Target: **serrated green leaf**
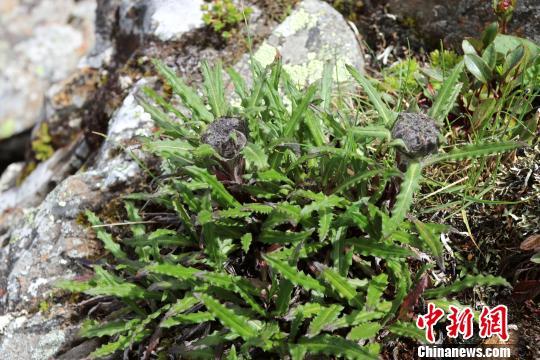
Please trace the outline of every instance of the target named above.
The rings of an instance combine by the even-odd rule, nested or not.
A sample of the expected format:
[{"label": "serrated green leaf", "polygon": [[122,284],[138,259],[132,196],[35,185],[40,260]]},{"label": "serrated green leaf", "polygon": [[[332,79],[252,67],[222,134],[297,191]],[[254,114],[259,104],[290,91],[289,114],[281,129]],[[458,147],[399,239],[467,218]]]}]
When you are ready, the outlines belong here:
[{"label": "serrated green leaf", "polygon": [[286,279],[281,279],[279,282],[279,289],[276,301],[276,313],[280,315],[286,313],[290,305],[291,296],[294,289],[294,284]]},{"label": "serrated green leaf", "polygon": [[432,165],[444,161],[451,161],[465,159],[473,159],[478,157],[494,155],[499,153],[511,151],[526,145],[516,142],[500,142],[496,143],[491,143],[468,145],[455,149],[447,153],[434,155],[427,158],[422,162],[426,166]]},{"label": "serrated green leaf", "polygon": [[417,340],[421,342],[425,342],[425,335],[423,330],[419,329],[416,325],[412,323],[407,323],[398,321],[390,326],[389,326],[388,330],[393,333],[399,336],[408,337]]},{"label": "serrated green leaf", "polygon": [[502,286],[511,287],[507,280],[501,277],[496,277],[492,275],[466,275],[462,280],[458,280],[447,286],[431,289],[425,290],[424,295],[426,298],[443,297],[449,294],[462,291],[464,289],[476,286]]},{"label": "serrated green leaf", "polygon": [[333,323],[326,326],[325,330],[332,331],[343,328],[348,327],[354,326],[368,322],[374,320],[380,319],[384,317],[385,313],[381,311],[354,310],[349,315],[344,315],[333,322]]},{"label": "serrated green leaf", "polygon": [[215,319],[213,314],[209,312],[201,311],[199,312],[184,314],[175,315],[163,320],[160,324],[160,327],[164,328],[168,328],[180,325],[187,324],[196,324],[211,321]]},{"label": "serrated green leaf", "polygon": [[257,169],[262,170],[266,169],[268,166],[268,156],[260,146],[252,143],[248,143],[242,150],[242,153],[248,164],[253,164]]},{"label": "serrated green leaf", "polygon": [[114,256],[119,259],[123,259],[127,258],[127,254],[120,248],[120,245],[113,240],[112,235],[107,232],[103,226],[102,222],[99,219],[92,211],[88,210],[85,213],[88,220],[94,228],[95,231],[98,238],[102,241],[105,248],[107,250]]},{"label": "serrated green leaf", "polygon": [[276,259],[267,255],[263,255],[263,259],[272,267],[272,269],[294,284],[298,286],[304,287],[305,289],[318,291],[319,292],[323,292],[325,288],[317,280],[305,274],[301,271],[291,266],[286,263]]},{"label": "serrated green leaf", "polygon": [[369,282],[366,298],[366,309],[372,310],[376,308],[377,304],[381,301],[381,297],[388,284],[388,276],[386,273],[382,273],[373,277]]},{"label": "serrated green leaf", "polygon": [[183,280],[192,280],[196,279],[196,275],[202,271],[197,269],[184,266],[177,264],[162,263],[164,264],[157,264],[148,266],[144,269],[150,272],[173,277]]},{"label": "serrated green leaf", "polygon": [[333,213],[330,209],[322,209],[318,212],[319,216],[319,227],[318,231],[319,235],[319,241],[322,241],[321,242],[325,240],[329,232],[334,214]]},{"label": "serrated green leaf", "polygon": [[320,335],[313,338],[301,338],[296,345],[290,345],[290,347],[301,346],[305,348],[308,353],[313,354],[338,355],[342,356],[348,359],[368,360],[374,360],[378,358],[376,354],[372,353],[368,347],[360,346],[354,342],[350,341],[338,336],[324,335]]},{"label": "serrated green leaf", "polygon": [[401,187],[399,194],[397,195],[396,202],[392,210],[392,215],[388,225],[387,232],[390,232],[399,227],[399,226],[407,214],[412,203],[414,194],[418,188],[421,177],[421,173],[422,167],[420,163],[412,160],[408,165]]},{"label": "serrated green leaf", "polygon": [[98,295],[102,295],[113,296],[121,298],[132,299],[142,299],[155,298],[158,296],[155,294],[153,295],[142,288],[134,284],[125,282],[127,283],[119,283],[111,285],[99,285],[93,286],[89,288],[84,291],[85,294],[97,296]]},{"label": "serrated green leaf", "polygon": [[249,251],[250,246],[252,242],[252,234],[250,233],[245,233],[241,238],[242,249],[246,255]]},{"label": "serrated green leaf", "polygon": [[430,250],[432,254],[437,260],[437,262],[444,272],[443,249],[443,245],[440,239],[440,234],[437,234],[435,230],[430,224],[425,224],[415,218],[414,223],[416,228],[420,236],[420,237]]},{"label": "serrated green leaf", "polygon": [[304,241],[310,237],[314,231],[313,230],[294,232],[285,232],[273,230],[265,230],[259,235],[258,241],[269,244],[275,244],[298,243]]},{"label": "serrated green leaf", "polygon": [[199,294],[200,298],[205,305],[209,312],[211,312],[215,317],[219,319],[222,324],[239,335],[245,340],[248,340],[257,336],[259,331],[244,317],[236,314],[231,310],[224,306],[211,296],[204,294]]},{"label": "serrated green leaf", "polygon": [[333,322],[339,315],[343,309],[343,306],[334,304],[322,309],[317,315],[311,322],[307,332],[308,337],[312,337],[317,335],[322,331],[323,327]]},{"label": "serrated green leaf", "polygon": [[129,345],[131,340],[125,336],[119,336],[118,340],[107,343],[101,346],[90,354],[90,358],[101,358],[114,353],[116,351],[125,349]]},{"label": "serrated green leaf", "polygon": [[84,322],[80,330],[79,335],[87,338],[109,336],[113,336],[127,331],[142,321],[139,319],[133,319],[128,321],[122,320],[105,323],[100,323],[94,320],[88,320]]},{"label": "serrated green leaf", "polygon": [[375,256],[388,259],[389,258],[403,258],[414,255],[408,249],[400,247],[396,245],[391,245],[378,242],[366,238],[360,239],[352,238],[347,240],[350,244],[354,245],[356,251],[366,256]]},{"label": "serrated green leaf", "polygon": [[356,287],[351,284],[348,279],[342,276],[332,269],[327,267],[322,270],[321,275],[325,282],[327,282],[336,293],[341,297],[349,301],[356,306],[362,305],[359,300],[359,296],[356,290]]},{"label": "serrated green leaf", "polygon": [[212,68],[207,61],[203,60],[201,64],[201,70],[203,75],[205,92],[209,103],[216,118],[219,118],[227,114],[227,105],[225,101],[224,85],[222,75],[222,67],[220,62],[217,62]]},{"label": "serrated green leaf", "polygon": [[364,339],[368,339],[374,337],[378,332],[381,328],[381,324],[373,322],[368,322],[361,325],[352,328],[348,334],[346,338],[349,340],[355,340],[355,341]]},{"label": "serrated green leaf", "polygon": [[215,197],[217,201],[221,202],[223,206],[230,207],[240,207],[241,204],[227,191],[222,183],[218,181],[215,175],[210,174],[206,169],[202,169],[198,167],[194,166],[188,166],[183,169],[191,174],[196,179],[209,185],[211,189],[212,193]]},{"label": "serrated green leaf", "polygon": [[[179,122],[174,121],[163,111],[157,107],[150,104],[146,101],[139,98],[138,102],[142,107],[146,113],[150,114],[152,119],[166,134],[171,135],[177,137],[182,137],[187,136],[188,132],[181,126]],[[144,91],[147,94],[152,94],[157,97],[158,96],[154,91],[145,88]],[[161,103],[167,103],[163,99]]]}]

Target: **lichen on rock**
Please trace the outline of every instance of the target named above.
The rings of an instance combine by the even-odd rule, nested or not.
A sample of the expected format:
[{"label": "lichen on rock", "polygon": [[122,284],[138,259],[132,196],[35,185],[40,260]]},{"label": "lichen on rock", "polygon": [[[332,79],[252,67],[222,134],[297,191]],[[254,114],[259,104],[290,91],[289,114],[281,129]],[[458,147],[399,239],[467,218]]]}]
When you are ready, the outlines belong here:
[{"label": "lichen on rock", "polygon": [[[333,67],[333,77],[335,81],[344,82],[350,80],[350,75],[346,69],[345,65],[351,65],[363,71],[364,63],[362,50],[355,35],[342,15],[328,4],[317,0],[303,0],[282,23],[275,28],[269,38],[263,42],[254,54],[254,59],[265,67],[274,61],[277,57],[281,57],[284,69],[289,75],[294,83],[301,87],[318,80],[322,78],[323,70],[326,63],[331,63]],[[237,67],[241,69],[247,69],[247,56]]]}]

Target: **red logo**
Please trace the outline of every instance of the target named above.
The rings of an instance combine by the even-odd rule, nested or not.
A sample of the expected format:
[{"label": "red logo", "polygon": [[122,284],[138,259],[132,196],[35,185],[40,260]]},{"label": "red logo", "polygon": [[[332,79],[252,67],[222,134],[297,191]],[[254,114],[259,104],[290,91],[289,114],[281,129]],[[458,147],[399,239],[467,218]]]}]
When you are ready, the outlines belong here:
[{"label": "red logo", "polygon": [[[497,335],[503,341],[509,340],[508,329],[508,313],[506,305],[499,305],[492,308],[484,306],[479,317],[479,336],[483,338],[488,338]],[[473,325],[474,315],[473,310],[469,307],[464,307],[461,309],[450,304],[447,319],[449,323],[446,327],[448,337],[452,338],[456,338],[461,334],[465,340],[471,338],[473,334],[474,324]],[[435,343],[434,327],[441,319],[445,314],[444,310],[435,306],[433,303],[429,303],[427,313],[417,317],[416,324],[419,329],[425,329],[425,334],[426,340],[430,343]]]},{"label": "red logo", "polygon": [[433,328],[437,323],[444,315],[444,311],[442,309],[438,308],[433,304],[429,302],[428,307],[428,313],[417,318],[416,324],[419,329],[426,329],[426,338],[430,343],[434,343],[435,341],[434,333]]},{"label": "red logo", "polygon": [[509,337],[508,333],[507,324],[507,316],[508,314],[506,305],[499,305],[491,309],[488,307],[484,306],[480,315],[479,322],[480,331],[479,335],[483,338],[487,338],[496,335],[503,341],[507,341]]},{"label": "red logo", "polygon": [[468,339],[472,337],[473,333],[473,323],[474,313],[470,308],[466,307],[461,310],[451,304],[449,308],[451,313],[447,317],[450,323],[446,328],[448,333],[448,336],[452,338],[457,338],[459,334],[463,335],[463,339]]}]

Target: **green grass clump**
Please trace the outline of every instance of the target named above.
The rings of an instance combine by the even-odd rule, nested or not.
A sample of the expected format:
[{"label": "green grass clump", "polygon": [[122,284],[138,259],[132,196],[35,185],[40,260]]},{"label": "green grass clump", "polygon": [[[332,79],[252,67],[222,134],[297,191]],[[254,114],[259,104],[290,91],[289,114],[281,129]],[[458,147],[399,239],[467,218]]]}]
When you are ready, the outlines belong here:
[{"label": "green grass clump", "polygon": [[252,9],[248,7],[241,9],[239,9],[233,0],[212,0],[209,4],[202,5],[202,9],[204,12],[203,17],[203,21],[213,29],[217,33],[218,33],[226,40],[230,38],[237,33],[239,25],[252,13]]},{"label": "green grass clump", "polygon": [[[390,135],[397,114],[387,106],[368,79],[351,67],[349,71],[363,88],[378,118],[366,124],[356,109],[334,108],[331,66],[325,69],[323,79],[302,90],[294,86],[278,61],[265,69],[253,63],[253,83],[249,87],[237,72],[228,70],[241,106],[231,106],[225,95],[221,67],[203,64],[204,85],[201,96],[163,64],[156,61],[157,70],[181,100],[186,110],[180,111],[150,88],[141,103],[161,130],[143,143],[146,150],[161,158],[163,174],[157,178],[154,192],[129,196],[125,204],[127,230],[114,237],[91,211],[86,215],[111,257],[109,263],[94,265],[95,276],[89,282],[67,281],[61,287],[116,302],[114,313],[87,321],[80,335],[103,338],[106,343],[93,353],[94,358],[129,350],[156,353],[160,359],[169,354],[182,358],[284,358],[303,359],[308,353],[356,359],[377,359],[382,343],[395,336],[423,337],[406,315],[416,301],[403,302],[420,278],[433,268],[444,268],[443,247],[440,238],[444,225],[422,222],[408,214],[421,181],[424,166],[446,161],[484,156],[517,148],[517,143],[491,143],[475,145],[412,160],[403,172],[395,164],[395,152],[402,144]],[[234,129],[225,140],[237,153],[227,155],[200,139],[209,139],[208,132],[225,117],[245,124],[245,130]],[[479,283],[486,285],[508,285],[502,278],[476,276],[473,281],[449,281],[425,294],[436,301]],[[439,97],[430,115],[443,119],[455,104]],[[451,88],[458,79],[452,76],[442,87]],[[401,183],[397,196],[385,191]],[[354,99],[341,99],[340,104],[356,103]]]}]

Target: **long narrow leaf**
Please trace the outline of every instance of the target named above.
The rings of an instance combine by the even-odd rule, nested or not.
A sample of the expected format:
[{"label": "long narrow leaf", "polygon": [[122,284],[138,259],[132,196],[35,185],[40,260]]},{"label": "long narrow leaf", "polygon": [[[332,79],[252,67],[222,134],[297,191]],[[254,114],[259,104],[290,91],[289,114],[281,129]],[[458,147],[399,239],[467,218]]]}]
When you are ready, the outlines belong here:
[{"label": "long narrow leaf", "polygon": [[471,159],[479,157],[494,155],[499,153],[511,151],[521,147],[527,146],[525,144],[517,142],[501,142],[495,143],[489,143],[473,145],[468,145],[455,149],[450,152],[442,154],[438,154],[427,158],[423,161],[424,166],[432,165],[444,161],[450,161],[466,159]]},{"label": "long narrow leaf", "polygon": [[346,65],[347,69],[352,76],[362,87],[367,94],[370,101],[377,111],[382,119],[385,126],[390,127],[392,126],[395,119],[396,115],[383,101],[379,93],[371,84],[368,79],[357,70],[353,67]]},{"label": "long narrow leaf", "polygon": [[240,335],[244,340],[248,340],[254,338],[258,335],[258,331],[248,322],[246,318],[236,314],[231,310],[224,306],[211,296],[204,294],[200,294],[200,298],[210,312],[221,321],[223,325]]},{"label": "long narrow leaf", "polygon": [[421,176],[422,167],[420,163],[415,161],[409,162],[400,191],[397,197],[396,202],[392,210],[392,214],[387,231],[391,231],[397,228],[407,214],[411,206],[414,194],[418,187]]},{"label": "long narrow leaf", "polygon": [[451,111],[460,92],[462,85],[458,82],[464,66],[463,62],[461,62],[455,66],[450,75],[444,82],[440,89],[434,102],[428,114],[433,118],[441,125],[450,111]]},{"label": "long narrow leaf", "polygon": [[214,120],[214,116],[208,111],[200,98],[195,91],[188,86],[175,74],[173,70],[166,65],[162,61],[155,60],[154,64],[159,73],[164,77],[167,82],[173,89],[175,93],[181,97],[187,107],[188,106],[202,121],[210,122]]},{"label": "long narrow leaf", "polygon": [[267,255],[263,255],[263,259],[277,272],[290,281],[295,285],[303,287],[307,289],[323,292],[325,288],[320,282],[310,276],[307,275],[301,271],[291,266],[286,263],[276,259]]}]

